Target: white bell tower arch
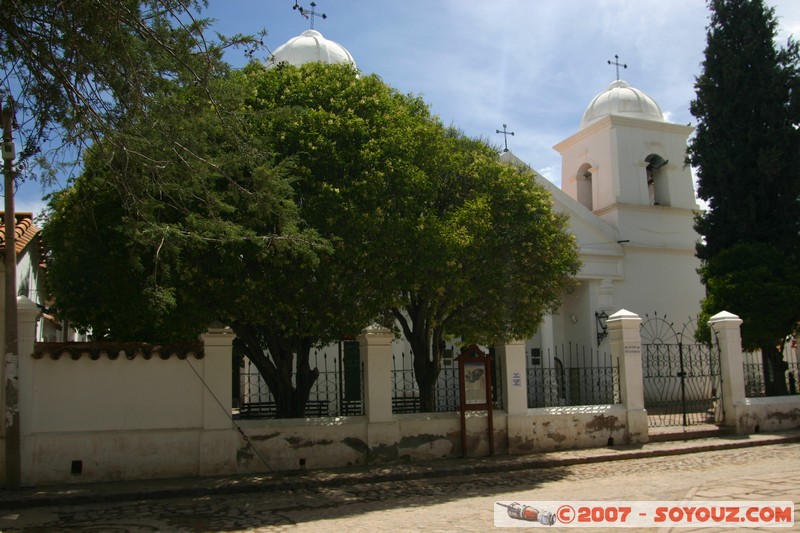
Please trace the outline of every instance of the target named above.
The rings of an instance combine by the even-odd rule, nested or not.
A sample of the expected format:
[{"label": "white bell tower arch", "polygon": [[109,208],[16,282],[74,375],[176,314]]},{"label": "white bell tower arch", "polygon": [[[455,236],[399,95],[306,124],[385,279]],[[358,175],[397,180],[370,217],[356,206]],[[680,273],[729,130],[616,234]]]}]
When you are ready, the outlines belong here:
[{"label": "white bell tower arch", "polygon": [[586,109],[577,132],[554,147],[562,155],[562,190],[599,217],[618,229],[626,240],[648,246],[668,246],[694,249],[697,236],[693,229],[694,214],[698,209],[694,194],[693,181],[690,169],[684,165],[687,140],[694,128],[666,122],[658,105],[652,98],[622,80],[617,80],[595,97]]}]

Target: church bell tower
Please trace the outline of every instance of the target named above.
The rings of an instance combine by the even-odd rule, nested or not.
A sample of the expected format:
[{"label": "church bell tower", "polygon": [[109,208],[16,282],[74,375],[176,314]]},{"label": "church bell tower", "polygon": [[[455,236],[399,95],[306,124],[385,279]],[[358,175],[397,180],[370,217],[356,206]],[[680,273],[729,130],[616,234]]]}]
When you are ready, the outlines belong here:
[{"label": "church bell tower", "polygon": [[693,219],[697,206],[690,169],[684,165],[687,140],[694,128],[666,122],[660,108],[654,100],[643,92],[618,79],[594,98],[584,112],[578,132],[553,147],[562,155],[562,189],[594,214],[617,228],[624,240],[644,246],[661,246],[693,249],[698,236],[693,229]]}]

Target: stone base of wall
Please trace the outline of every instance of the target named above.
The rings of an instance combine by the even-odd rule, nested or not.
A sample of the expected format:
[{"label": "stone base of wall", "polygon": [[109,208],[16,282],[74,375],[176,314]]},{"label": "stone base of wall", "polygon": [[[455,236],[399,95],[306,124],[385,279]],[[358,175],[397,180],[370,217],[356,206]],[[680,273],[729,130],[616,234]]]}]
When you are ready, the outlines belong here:
[{"label": "stone base of wall", "polygon": [[736,426],[735,431],[740,434],[747,434],[760,432],[796,429],[800,428],[800,395],[787,396],[756,398],[747,398],[744,404],[734,405]]},{"label": "stone base of wall", "polygon": [[[238,472],[249,473],[270,470],[284,470],[340,467],[394,461],[419,461],[462,457],[459,413],[454,413],[396,414],[391,422],[368,423],[365,417],[346,417],[334,419],[301,419],[239,422],[249,441],[249,445],[243,444],[236,455]],[[647,441],[647,413],[630,412],[620,405],[531,409],[527,415],[509,416],[504,411],[495,411],[493,419],[494,454],[525,454],[564,449],[608,446],[612,444],[642,443]],[[484,412],[467,413],[466,457],[489,456],[488,418]]]},{"label": "stone base of wall", "polygon": [[647,442],[647,425],[646,412],[640,416],[628,411],[622,405],[559,407],[530,409],[527,416],[518,416],[509,421],[509,454],[524,454],[569,449],[599,447],[613,445]]},{"label": "stone base of wall", "polygon": [[240,437],[234,428],[223,430],[151,430],[61,433],[45,433],[22,438],[22,483],[26,486],[65,483],[223,475],[236,472],[235,450],[239,445]]},{"label": "stone base of wall", "polygon": [[[391,422],[368,423],[365,416],[353,417],[256,421],[241,421],[240,425],[248,438],[249,444],[243,442],[237,453],[238,471],[243,473],[270,470],[284,470],[341,467],[403,460],[418,461],[461,456],[460,420],[458,413],[396,414]],[[485,456],[489,454],[488,431],[488,419],[485,413],[467,413],[467,456]],[[494,413],[495,454],[506,454],[506,417],[504,413]]]},{"label": "stone base of wall", "polygon": [[[459,413],[396,414],[389,422],[369,423],[366,416],[333,418],[270,420],[245,420],[237,422],[248,437],[246,442],[235,428],[220,430],[191,429],[44,433],[22,437],[23,485],[30,486],[61,483],[200,476],[342,467],[396,461],[419,461],[462,457]],[[525,415],[508,415],[503,411],[495,411],[493,419],[494,454],[531,454],[548,451],[643,443],[648,441],[646,410],[626,410],[622,405],[529,409]],[[736,407],[737,431],[743,433],[774,431],[800,428],[800,396],[749,399]],[[467,415],[467,457],[480,457],[489,455],[488,419],[486,413],[475,411]],[[0,460],[4,450],[0,438]]]}]

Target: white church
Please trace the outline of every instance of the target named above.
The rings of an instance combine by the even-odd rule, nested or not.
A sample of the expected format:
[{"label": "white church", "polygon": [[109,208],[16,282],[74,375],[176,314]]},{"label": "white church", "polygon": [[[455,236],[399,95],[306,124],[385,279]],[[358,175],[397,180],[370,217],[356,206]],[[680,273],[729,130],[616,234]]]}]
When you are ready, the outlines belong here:
[{"label": "white church", "polygon": [[[543,179],[538,180],[552,193],[555,209],[568,214],[572,233],[576,236],[583,265],[578,275],[581,287],[565,298],[560,312],[546,319],[540,331],[541,346],[567,339],[591,338],[599,326],[596,317],[626,309],[642,316],[655,314],[673,318],[678,329],[697,315],[705,292],[697,271],[700,264],[694,253],[699,236],[693,229],[694,214],[700,209],[696,201],[690,169],[684,165],[687,140],[694,128],[666,122],[657,102],[641,91],[618,79],[589,103],[574,134],[554,146],[562,158],[562,189]],[[512,154],[503,154],[503,159],[516,160]]]},{"label": "white church", "polygon": [[[537,174],[537,179],[552,195],[554,209],[567,215],[578,245],[583,266],[577,276],[579,284],[575,291],[565,296],[559,312],[546,317],[534,337],[526,341],[527,365],[552,365],[554,361],[568,381],[569,365],[561,354],[567,344],[599,352],[608,350],[604,319],[623,308],[643,317],[659,316],[673,323],[676,332],[697,316],[705,291],[697,272],[700,262],[695,256],[695,245],[699,238],[693,227],[694,214],[701,209],[696,202],[690,169],[684,163],[687,141],[694,128],[667,122],[654,98],[618,79],[588,103],[574,134],[553,146],[562,156],[561,189]],[[295,66],[314,61],[356,64],[353,57],[342,45],[326,39],[316,30],[307,30],[276,49],[270,60],[272,64],[287,63]],[[518,158],[511,152],[505,152],[499,157],[508,164],[535,166]],[[409,350],[403,341],[398,341],[394,352],[407,354]]]}]

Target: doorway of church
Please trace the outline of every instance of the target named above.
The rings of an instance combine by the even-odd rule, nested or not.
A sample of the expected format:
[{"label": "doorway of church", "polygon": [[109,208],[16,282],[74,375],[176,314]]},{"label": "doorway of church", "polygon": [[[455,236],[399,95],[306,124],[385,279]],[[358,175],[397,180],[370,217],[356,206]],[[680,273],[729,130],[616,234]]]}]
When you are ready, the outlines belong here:
[{"label": "doorway of church", "polygon": [[650,426],[686,426],[721,423],[723,418],[721,397],[720,360],[720,351],[716,343],[706,344],[695,341],[696,319],[691,319],[678,331],[668,319],[656,313],[652,316],[647,315],[641,326],[642,357],[645,406]]}]

